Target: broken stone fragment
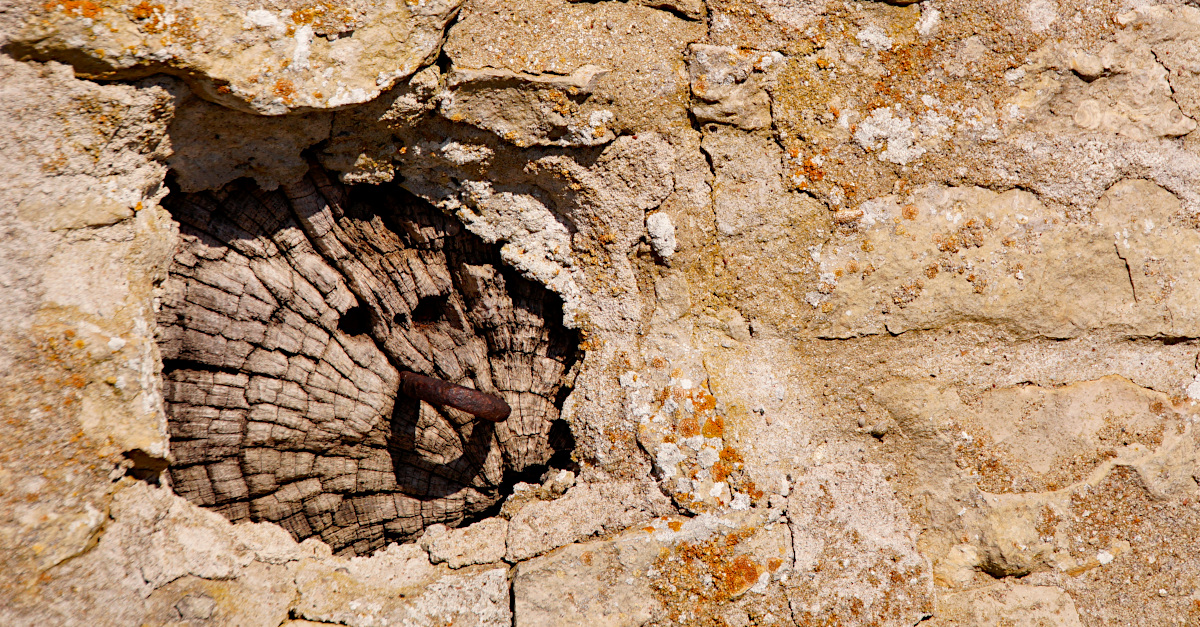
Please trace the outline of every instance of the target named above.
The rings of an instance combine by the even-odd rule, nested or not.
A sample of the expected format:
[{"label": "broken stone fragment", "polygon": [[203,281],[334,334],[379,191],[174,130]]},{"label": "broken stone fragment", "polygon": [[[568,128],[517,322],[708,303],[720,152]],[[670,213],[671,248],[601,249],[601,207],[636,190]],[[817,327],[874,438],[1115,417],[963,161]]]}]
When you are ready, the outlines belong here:
[{"label": "broken stone fragment", "polygon": [[539,146],[594,146],[610,142],[616,137],[610,126],[615,117],[612,111],[588,101],[598,82],[609,71],[594,65],[585,65],[566,76],[548,74],[538,75],[495,69],[456,69],[447,74],[446,91],[441,95],[440,114],[452,121],[466,123],[491,132],[519,147]]},{"label": "broken stone fragment", "polygon": [[657,254],[664,259],[668,259],[676,252],[677,242],[675,235],[675,227],[667,213],[663,212],[657,212],[646,217],[646,225],[652,249]]},{"label": "broken stone fragment", "polygon": [[497,562],[505,557],[505,540],[508,528],[508,521],[502,518],[489,518],[463,528],[450,529],[440,523],[426,528],[419,541],[420,546],[428,552],[432,563],[445,563],[451,568],[456,569],[476,564],[485,564]]},{"label": "broken stone fragment", "polygon": [[692,112],[699,123],[714,122],[734,125],[745,130],[755,130],[769,126],[771,122],[770,97],[766,89],[773,85],[775,75],[785,60],[781,53],[693,43],[689,48],[689,73],[692,93],[699,101],[692,104]]},{"label": "broken stone fragment", "polygon": [[560,498],[548,501],[534,500],[525,505],[513,515],[509,523],[506,559],[511,562],[519,562],[594,535],[624,529],[653,517],[670,514],[674,511],[669,501],[651,481],[575,485]]}]

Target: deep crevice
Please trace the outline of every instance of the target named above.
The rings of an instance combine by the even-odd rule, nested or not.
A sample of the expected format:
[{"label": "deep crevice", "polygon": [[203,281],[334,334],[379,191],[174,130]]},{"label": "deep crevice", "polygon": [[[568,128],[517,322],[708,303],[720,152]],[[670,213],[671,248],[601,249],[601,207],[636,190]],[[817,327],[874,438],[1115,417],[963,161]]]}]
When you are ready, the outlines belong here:
[{"label": "deep crevice", "polygon": [[370,313],[366,308],[360,305],[357,305],[347,310],[340,318],[338,324],[338,329],[348,335],[355,336],[366,335],[369,331],[371,326]]},{"label": "deep crevice", "polygon": [[122,453],[123,457],[131,464],[126,471],[126,475],[153,485],[159,485],[162,472],[168,468],[169,464],[167,459],[151,455],[141,449],[133,449]]},{"label": "deep crevice", "polygon": [[164,378],[172,372],[183,370],[215,372],[234,375],[241,374],[241,369],[220,365],[216,365],[189,359],[171,359],[166,358],[162,359],[162,373]]}]

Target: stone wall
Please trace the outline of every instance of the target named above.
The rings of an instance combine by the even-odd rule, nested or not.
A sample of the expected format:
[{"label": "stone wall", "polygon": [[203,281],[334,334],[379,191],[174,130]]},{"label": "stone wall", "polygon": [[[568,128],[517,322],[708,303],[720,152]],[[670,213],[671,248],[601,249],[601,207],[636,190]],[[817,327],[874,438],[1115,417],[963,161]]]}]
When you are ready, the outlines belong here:
[{"label": "stone wall", "polygon": [[[16,625],[917,625],[1165,625],[1200,621],[1200,443],[1196,429],[1200,347],[1200,9],[1185,1],[773,0],[455,0],[255,3],[109,0],[11,1],[0,7],[0,399],[0,623]],[[167,211],[172,199],[239,186],[288,195],[313,170],[357,188],[404,189],[496,251],[497,263],[561,300],[562,326],[579,334],[581,351],[555,403],[575,442],[570,462],[502,482],[499,503],[409,534],[417,540],[355,555],[269,522],[233,522],[178,495],[165,468],[179,463],[164,399],[158,321],[170,298],[173,259],[191,237]],[[322,494],[292,491],[297,512]]]}]

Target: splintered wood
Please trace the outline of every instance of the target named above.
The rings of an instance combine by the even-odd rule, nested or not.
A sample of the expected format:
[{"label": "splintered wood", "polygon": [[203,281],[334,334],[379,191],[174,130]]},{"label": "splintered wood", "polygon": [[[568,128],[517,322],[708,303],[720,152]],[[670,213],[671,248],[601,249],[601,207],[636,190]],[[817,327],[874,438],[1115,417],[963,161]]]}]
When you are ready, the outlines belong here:
[{"label": "splintered wood", "polygon": [[[562,327],[558,296],[502,267],[497,251],[421,201],[395,189],[347,190],[314,169],[306,180],[271,193],[238,181],[214,193],[172,195],[167,205],[180,224],[180,240],[164,290],[159,321],[173,461],[169,474],[176,492],[233,520],[276,521],[299,539],[317,536],[341,553],[362,553],[408,538],[434,522],[453,525],[497,502],[504,474],[546,463],[563,441],[550,442],[563,380],[576,357],[578,335]],[[431,376],[500,396],[512,406],[512,416],[498,425],[407,397],[398,391],[401,369]]]}]

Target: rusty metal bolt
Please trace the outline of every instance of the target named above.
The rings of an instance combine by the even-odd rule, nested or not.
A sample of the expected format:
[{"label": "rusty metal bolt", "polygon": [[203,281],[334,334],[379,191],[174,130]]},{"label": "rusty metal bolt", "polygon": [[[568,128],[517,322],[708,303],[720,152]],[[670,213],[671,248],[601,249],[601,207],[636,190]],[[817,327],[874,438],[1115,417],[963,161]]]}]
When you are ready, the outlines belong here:
[{"label": "rusty metal bolt", "polygon": [[429,403],[448,406],[471,414],[477,417],[494,422],[503,422],[511,413],[511,407],[503,400],[495,396],[438,379],[410,372],[402,372],[400,376],[400,389],[406,395]]}]

